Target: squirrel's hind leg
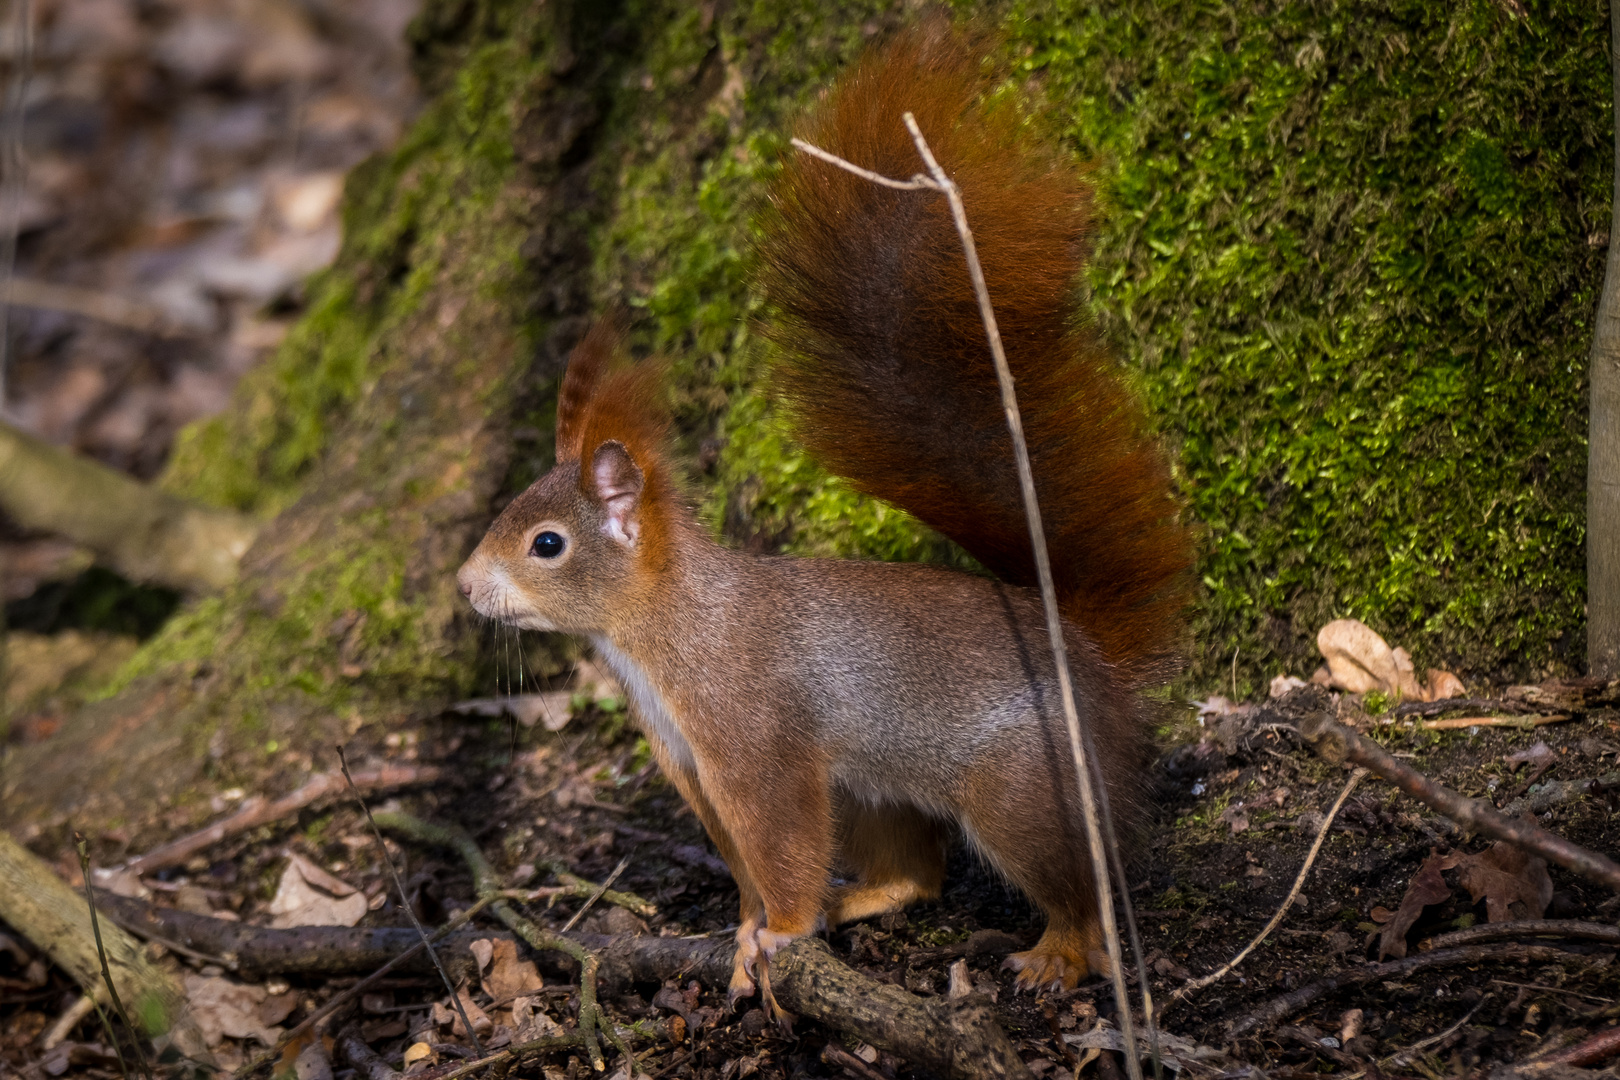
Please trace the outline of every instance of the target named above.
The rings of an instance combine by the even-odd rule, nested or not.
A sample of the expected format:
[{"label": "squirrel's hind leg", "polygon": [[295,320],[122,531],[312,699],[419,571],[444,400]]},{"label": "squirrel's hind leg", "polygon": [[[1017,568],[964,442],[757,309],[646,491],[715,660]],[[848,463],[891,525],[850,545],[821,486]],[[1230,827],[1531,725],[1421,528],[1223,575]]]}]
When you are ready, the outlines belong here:
[{"label": "squirrel's hind leg", "polygon": [[840,799],[838,845],[839,861],[858,878],[856,883],[835,890],[826,916],[829,927],[900,911],[915,902],[939,897],[945,873],[947,825],[913,806],[888,804],[872,805],[847,797]]},{"label": "squirrel's hind leg", "polygon": [[1089,976],[1106,973],[1107,969],[1089,849],[1072,805],[1072,767],[1041,752],[1039,745],[1005,744],[976,764],[961,810],[963,826],[971,843],[1048,915],[1048,927],[1034,948],[1011,955],[1005,965],[1017,972],[1015,988],[1032,990],[1053,985],[1070,989]]}]

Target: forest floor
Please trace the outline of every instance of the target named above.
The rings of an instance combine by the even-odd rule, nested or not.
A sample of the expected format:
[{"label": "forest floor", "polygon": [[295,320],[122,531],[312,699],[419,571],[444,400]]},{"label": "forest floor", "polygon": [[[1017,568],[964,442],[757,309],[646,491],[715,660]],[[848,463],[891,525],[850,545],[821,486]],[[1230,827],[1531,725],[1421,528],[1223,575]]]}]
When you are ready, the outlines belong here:
[{"label": "forest floor", "polygon": [[[1189,1073],[1346,1074],[1451,1077],[1492,1069],[1580,1039],[1620,1016],[1620,977],[1613,945],[1554,942],[1569,951],[1552,964],[1493,960],[1377,980],[1326,996],[1234,1040],[1231,1026],[1277,996],[1380,959],[1382,929],[1433,852],[1479,853],[1489,846],[1370,777],[1340,809],[1298,901],[1264,944],[1231,975],[1165,1010],[1166,1032],[1222,1053]],[[614,885],[657,906],[648,919],[603,902],[578,927],[603,934],[720,935],[736,924],[736,890],[695,819],[649,761],[645,745],[610,696],[593,705],[575,695],[576,716],[559,729],[449,714],[349,751],[354,766],[438,766],[434,782],[370,802],[467,829],[509,887],[551,886],[558,870],[600,883],[624,862]],[[1292,732],[1292,698],[1210,716],[1199,738],[1167,749],[1152,772],[1153,812],[1128,846],[1132,890],[1156,1001],[1229,960],[1277,912],[1347,775],[1313,757]],[[924,996],[946,993],[949,965],[965,959],[972,987],[994,999],[994,1013],[1036,1075],[1072,1073],[1081,1059],[1065,1037],[1083,1036],[1115,1014],[1109,983],[1098,979],[1069,992],[1015,993],[1002,957],[1038,936],[1042,916],[966,850],[956,850],[941,900],[827,935],[834,956],[871,976]],[[1484,727],[1440,732],[1364,716],[1347,696],[1339,712],[1423,772],[1459,791],[1518,811],[1529,804],[1544,825],[1598,851],[1615,850],[1613,755],[1620,755],[1620,715],[1604,710],[1532,730]],[[264,925],[287,903],[289,868],[300,855],[370,899],[337,922],[408,926],[363,815],[341,795],[204,849],[182,864],[148,875],[139,889],[155,904]],[[907,1063],[807,1022],[783,1036],[750,1001],[729,1012],[722,995],[678,984],[617,987],[607,1006],[620,1023],[681,1013],[689,1026],[682,1042],[640,1046],[649,1073],[679,1077],[926,1076]],[[93,1017],[49,1054],[38,1039],[77,994],[63,973],[47,970],[23,943],[0,942],[0,1061],[7,1070],[118,1075]],[[435,977],[395,978],[332,1028],[355,1025],[384,1059],[399,1067],[408,1047],[424,1042],[436,1061],[469,1052]],[[454,855],[390,837],[387,842],[417,916],[431,928],[475,901],[468,869]],[[1474,902],[1453,869],[1401,939],[1417,955],[1427,937],[1481,922],[1543,915],[1524,907],[1511,872]],[[487,1041],[574,1021],[578,984],[552,977],[517,1017],[497,963],[467,987],[467,1000],[488,1013]],[[243,792],[227,790],[212,802],[91,835],[94,865],[107,868],[230,813]],[[232,1036],[219,996],[238,981],[206,958],[173,955],[221,1067],[238,1066],[256,1047]],[[305,977],[244,980],[264,1041],[295,1022],[354,978]],[[1614,898],[1554,867],[1546,918],[1613,921]],[[528,906],[539,924],[561,928],[582,903],[566,896]],[[32,842],[70,880],[81,876],[62,835]],[[579,1075],[580,1062],[561,1053],[542,1062],[548,1080]],[[870,1062],[864,1072],[822,1060],[829,1042]],[[336,767],[335,752],[315,753],[316,768]],[[289,765],[310,761],[305,751],[287,751]]]}]

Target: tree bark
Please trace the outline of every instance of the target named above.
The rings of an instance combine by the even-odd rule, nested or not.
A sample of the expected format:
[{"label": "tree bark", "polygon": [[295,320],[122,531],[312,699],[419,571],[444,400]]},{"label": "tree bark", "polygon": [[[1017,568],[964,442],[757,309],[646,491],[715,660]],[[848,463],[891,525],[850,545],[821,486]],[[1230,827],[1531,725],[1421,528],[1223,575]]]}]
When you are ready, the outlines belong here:
[{"label": "tree bark", "polygon": [[[1620,123],[1615,123],[1615,170],[1610,232],[1604,281],[1595,320],[1590,360],[1589,446],[1587,527],[1588,661],[1590,674],[1608,678],[1620,673],[1620,236],[1616,235],[1615,211],[1620,209]],[[1611,64],[1614,75],[1615,110],[1610,120],[1620,120],[1620,0],[1610,0]]]}]

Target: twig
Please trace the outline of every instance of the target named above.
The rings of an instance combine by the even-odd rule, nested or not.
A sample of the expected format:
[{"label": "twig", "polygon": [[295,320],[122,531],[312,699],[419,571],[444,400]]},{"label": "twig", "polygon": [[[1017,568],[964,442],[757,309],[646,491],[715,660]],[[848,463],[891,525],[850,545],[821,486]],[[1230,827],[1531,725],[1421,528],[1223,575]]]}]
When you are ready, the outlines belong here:
[{"label": "twig", "polygon": [[89,909],[90,920],[103,980],[109,993],[111,1002],[126,1030],[130,1035],[137,1059],[142,1071],[148,1079],[152,1080],[153,1072],[142,1045],[142,1032],[134,1026],[117,990],[109,968],[94,899],[89,857],[88,844],[82,834],[76,832],[74,838],[83,880],[86,903]]},{"label": "twig", "polygon": [[1256,937],[1233,958],[1217,970],[1205,976],[1189,980],[1176,990],[1167,1004],[1183,999],[1219,980],[1236,968],[1280,923],[1299,894],[1319,852],[1340,809],[1358,784],[1367,774],[1368,770],[1359,768],[1353,772],[1326,816],[1295,880],[1292,888],[1271,919]]},{"label": "twig", "polygon": [[823,161],[834,165],[871,182],[896,190],[943,190],[936,181],[920,174],[914,175],[911,179],[903,181],[894,179],[861,167],[796,137],[790,140],[792,146]]},{"label": "twig", "polygon": [[580,908],[564,925],[561,932],[566,933],[573,929],[594,904],[606,894],[611,884],[619,877],[630,861],[628,855],[622,859],[606,879],[587,898]]},{"label": "twig", "polygon": [[1427,952],[1388,962],[1362,965],[1313,982],[1276,998],[1234,1023],[1229,1036],[1233,1039],[1241,1038],[1264,1026],[1277,1022],[1336,991],[1384,979],[1395,979],[1423,970],[1445,967],[1511,961],[1544,963],[1568,959],[1581,959],[1579,955],[1549,946],[1511,944],[1472,946]]},{"label": "twig", "polygon": [[1484,1004],[1486,1000],[1482,998],[1456,1023],[1438,1034],[1424,1039],[1405,1049],[1380,1059],[1379,1065],[1405,1065],[1416,1055],[1430,1047],[1441,1044],[1462,1028]]},{"label": "twig", "polygon": [[58,1019],[42,1037],[40,1044],[42,1050],[48,1052],[64,1041],[72,1032],[89,1014],[98,1008],[93,994],[87,992],[77,999]]},{"label": "twig", "polygon": [[1401,763],[1376,743],[1342,726],[1324,711],[1307,716],[1298,724],[1301,732],[1319,756],[1331,763],[1348,763],[1367,768],[1474,833],[1513,844],[1620,892],[1620,866],[1605,856],[1575,844],[1527,820],[1509,818],[1482,801],[1466,798]]},{"label": "twig", "polygon": [[339,745],[337,749],[342,774],[347,781],[355,799],[371,827],[381,859],[387,867],[400,899],[400,904],[419,935],[441,977],[458,1016],[477,1055],[483,1057],[483,1049],[466,1012],[460,996],[430,943],[428,935],[411,906],[409,896],[387,849],[372,813],[356,787],[347,764],[343,746]]},{"label": "twig", "polygon": [[1520,716],[1482,716],[1449,718],[1423,721],[1420,726],[1429,730],[1454,730],[1472,727],[1510,727],[1528,729],[1569,720],[1570,716],[1563,714]]},{"label": "twig", "polygon": [[[568,893],[588,899],[601,887],[596,883],[573,874],[567,868],[567,864],[559,860],[550,860],[547,867]],[[651,918],[659,914],[656,905],[636,894],[612,889],[607,889],[597,898],[631,911],[642,918]],[[614,808],[623,811],[621,807]]]},{"label": "twig", "polygon": [[1420,948],[1446,948],[1527,936],[1544,936],[1620,944],[1620,926],[1585,921],[1541,919],[1483,924],[1445,933],[1426,940],[1420,944]]},{"label": "twig", "polygon": [[1562,995],[1600,1004],[1613,1005],[1615,999],[1579,993],[1555,987],[1538,984],[1524,983],[1492,978],[1491,983],[1493,984]]},{"label": "twig", "polygon": [[1444,712],[1461,709],[1472,709],[1481,711],[1531,713],[1536,711],[1536,707],[1506,699],[1468,698],[1448,698],[1430,702],[1414,701],[1404,702],[1393,709],[1392,714],[1395,718],[1422,717],[1432,717]]},{"label": "twig", "polygon": [[335,1048],[340,1057],[348,1062],[364,1080],[397,1080],[402,1075],[372,1050],[353,1028],[341,1032],[335,1041]]},{"label": "twig", "polygon": [[578,1029],[594,1071],[604,1071],[605,1063],[597,1036],[599,1030],[633,1063],[633,1055],[614,1030],[600,1007],[597,997],[597,974],[600,962],[592,952],[561,935],[542,929],[516,911],[506,900],[495,898],[498,891],[493,870],[474,842],[460,830],[432,824],[402,813],[383,813],[374,823],[421,841],[456,850],[467,864],[473,876],[475,889],[480,897],[491,896],[491,910],[515,933],[536,949],[562,952],[579,963],[581,984]]},{"label": "twig", "polygon": [[[123,870],[139,877],[183,862],[193,855],[239,833],[286,818],[322,799],[342,792],[345,784],[342,774],[329,772],[316,775],[290,794],[272,801],[255,796],[245,801],[235,814],[128,861]],[[381,768],[356,771],[352,776],[353,785],[360,791],[382,790],[435,781],[443,774],[437,766],[409,766],[389,765]]]},{"label": "twig", "polygon": [[821,1061],[828,1066],[840,1068],[853,1073],[863,1080],[888,1080],[870,1065],[845,1049],[834,1041],[830,1041],[824,1046],[821,1056]]},{"label": "twig", "polygon": [[[1098,910],[1110,965],[1120,1027],[1128,1046],[1135,1046],[1134,1025],[1112,899],[1109,858],[1098,856],[1118,847],[1111,828],[1105,845],[1102,812],[1093,784],[1093,772],[1074,697],[1063,629],[1035,485],[1012,376],[959,189],[937,162],[913,115],[907,111],[902,118],[930,175],[949,203],[983,319],[1013,446],[1073,760],[1094,875]],[[1156,1076],[1160,1073],[1158,1044],[1150,1002],[1144,1008]],[[1141,1064],[1134,1054],[1126,1054],[1126,1064],[1129,1080],[1141,1080]],[[1148,994],[1148,981],[1138,952],[1141,988]],[[1122,880],[1119,899],[1127,908],[1131,902]]]}]

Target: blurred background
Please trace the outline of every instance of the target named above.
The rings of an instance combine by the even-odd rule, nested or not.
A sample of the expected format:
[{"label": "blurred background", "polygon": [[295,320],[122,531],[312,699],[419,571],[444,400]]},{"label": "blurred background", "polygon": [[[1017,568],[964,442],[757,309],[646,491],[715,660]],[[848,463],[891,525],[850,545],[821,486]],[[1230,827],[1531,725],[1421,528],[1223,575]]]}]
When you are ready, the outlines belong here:
[{"label": "blurred background", "polygon": [[[0,9],[0,277],[10,284],[0,337],[6,419],[55,445],[71,448],[145,480],[160,471],[179,427],[223,408],[237,378],[278,342],[300,310],[303,278],[331,262],[339,245],[338,204],[345,170],[396,140],[419,103],[402,36],[421,0],[8,0]],[[76,598],[42,586],[79,578],[90,559],[61,539],[28,535],[0,521],[0,566],[13,626],[48,628]],[[76,597],[123,610],[115,620],[140,622],[141,597],[114,603],[105,580]]]}]

